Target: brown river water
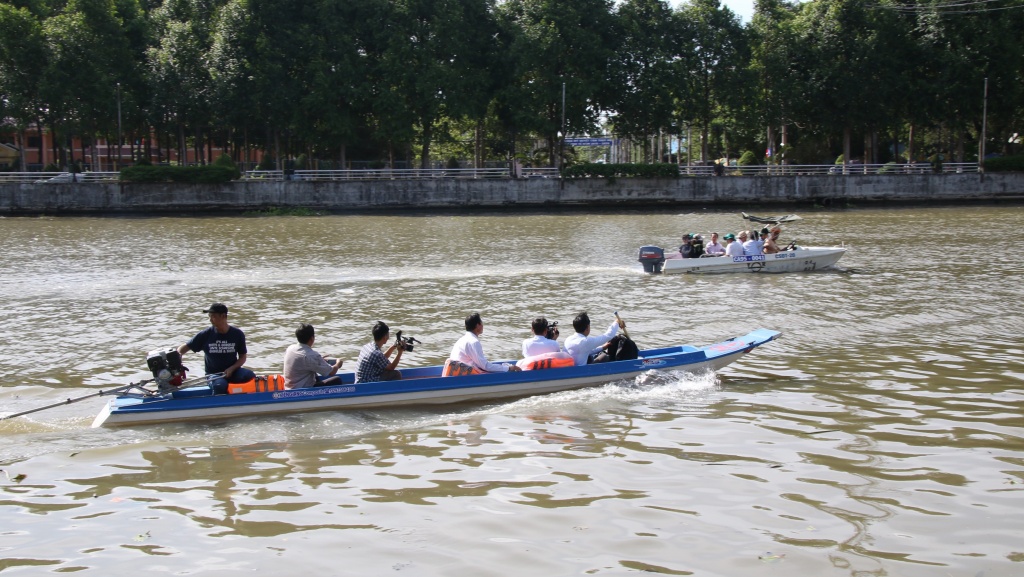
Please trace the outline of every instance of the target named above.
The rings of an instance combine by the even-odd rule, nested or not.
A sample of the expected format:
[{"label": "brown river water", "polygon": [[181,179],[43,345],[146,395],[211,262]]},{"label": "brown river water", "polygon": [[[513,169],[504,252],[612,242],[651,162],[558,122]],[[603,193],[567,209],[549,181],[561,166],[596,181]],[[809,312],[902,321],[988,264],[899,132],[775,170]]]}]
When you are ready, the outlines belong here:
[{"label": "brown river water", "polygon": [[[764,326],[784,334],[714,376],[669,372],[567,393],[453,406],[322,413],[108,430],[89,427],[105,398],[90,399],[0,422],[0,567],[1,575],[250,575],[548,576],[595,575],[1002,577],[1024,575],[1024,265],[1001,248],[1016,246],[1024,228],[1024,206],[801,210],[802,221],[786,226],[782,239],[808,245],[848,245],[839,270],[781,275],[646,276],[634,258],[640,245],[676,246],[681,232],[735,231],[746,224],[735,211],[667,211],[226,217],[0,218],[0,415],[21,411],[144,379],[147,351],[178,346],[207,324],[204,307],[223,300],[249,340],[250,369],[277,372],[298,322],[315,324],[318,350],[344,358],[349,369],[378,318],[422,341],[401,366],[437,364],[446,357],[467,313],[479,311],[485,322],[483,346],[491,359],[517,358],[531,319],[541,313],[567,327],[582,308],[602,327],[619,311],[641,348],[716,342]],[[201,356],[192,354],[185,364],[201,372]]]}]

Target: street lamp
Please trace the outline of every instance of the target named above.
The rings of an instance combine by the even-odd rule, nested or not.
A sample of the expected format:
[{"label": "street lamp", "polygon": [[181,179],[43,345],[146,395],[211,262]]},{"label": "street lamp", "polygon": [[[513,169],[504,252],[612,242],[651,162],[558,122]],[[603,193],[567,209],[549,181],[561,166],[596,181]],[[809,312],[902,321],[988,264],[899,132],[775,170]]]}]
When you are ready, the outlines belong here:
[{"label": "street lamp", "polygon": [[119,81],[117,84],[117,100],[118,122],[118,147],[117,168],[119,171],[122,158],[122,124],[121,101],[121,86]]}]

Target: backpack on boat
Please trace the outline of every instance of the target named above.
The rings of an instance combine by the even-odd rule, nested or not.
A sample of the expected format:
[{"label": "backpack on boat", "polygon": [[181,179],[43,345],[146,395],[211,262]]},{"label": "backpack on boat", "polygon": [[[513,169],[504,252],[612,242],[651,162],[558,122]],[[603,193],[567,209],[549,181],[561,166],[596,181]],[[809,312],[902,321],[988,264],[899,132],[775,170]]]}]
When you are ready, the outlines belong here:
[{"label": "backpack on boat", "polygon": [[607,361],[633,360],[638,358],[639,354],[639,350],[636,344],[630,338],[620,334],[616,336],[610,341],[606,352],[608,357]]}]

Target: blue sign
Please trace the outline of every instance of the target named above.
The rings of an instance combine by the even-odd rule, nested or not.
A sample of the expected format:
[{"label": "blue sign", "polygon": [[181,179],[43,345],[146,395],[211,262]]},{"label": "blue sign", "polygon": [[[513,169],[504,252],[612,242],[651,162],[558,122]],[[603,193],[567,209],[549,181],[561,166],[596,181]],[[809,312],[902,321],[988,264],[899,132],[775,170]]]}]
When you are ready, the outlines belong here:
[{"label": "blue sign", "polygon": [[612,146],[616,144],[616,141],[610,138],[591,138],[566,138],[564,143],[576,146]]}]

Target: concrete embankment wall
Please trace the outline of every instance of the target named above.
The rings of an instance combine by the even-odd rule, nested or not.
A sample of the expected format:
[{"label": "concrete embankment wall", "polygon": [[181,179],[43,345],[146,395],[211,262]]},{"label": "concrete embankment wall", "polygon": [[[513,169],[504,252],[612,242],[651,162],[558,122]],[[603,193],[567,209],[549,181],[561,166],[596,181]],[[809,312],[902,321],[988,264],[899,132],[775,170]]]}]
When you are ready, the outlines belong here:
[{"label": "concrete embankment wall", "polygon": [[816,204],[829,206],[860,205],[883,203],[941,203],[1024,199],[1024,174],[979,174],[861,175],[681,177],[677,179],[582,179],[561,181],[557,179],[483,179],[388,180],[329,182],[245,180],[221,184],[44,183],[40,184],[0,184],[0,214],[40,214],[244,211],[280,207],[304,207],[323,210],[350,211],[401,209],[441,209],[455,207],[495,207],[512,208],[608,206],[710,206]]}]

